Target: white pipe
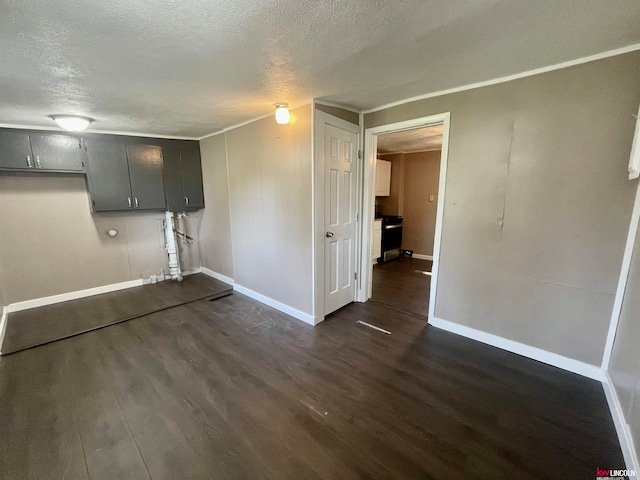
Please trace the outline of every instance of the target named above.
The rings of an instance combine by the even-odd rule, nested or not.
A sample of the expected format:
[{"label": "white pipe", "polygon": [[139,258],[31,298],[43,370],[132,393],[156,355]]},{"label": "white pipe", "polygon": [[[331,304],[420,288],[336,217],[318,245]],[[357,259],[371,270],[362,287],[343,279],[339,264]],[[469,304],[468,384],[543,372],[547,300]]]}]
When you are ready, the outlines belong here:
[{"label": "white pipe", "polygon": [[165,235],[166,243],[165,247],[167,251],[169,259],[169,273],[172,280],[179,281],[183,280],[180,267],[180,262],[176,239],[174,223],[174,216],[173,212],[166,211],[165,216]]}]

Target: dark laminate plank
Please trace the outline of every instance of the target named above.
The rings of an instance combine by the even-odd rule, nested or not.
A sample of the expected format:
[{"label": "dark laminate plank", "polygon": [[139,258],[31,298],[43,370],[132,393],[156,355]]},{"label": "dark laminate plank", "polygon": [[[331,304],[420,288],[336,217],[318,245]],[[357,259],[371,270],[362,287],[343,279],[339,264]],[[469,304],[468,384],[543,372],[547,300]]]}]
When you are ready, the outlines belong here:
[{"label": "dark laminate plank", "polygon": [[431,271],[432,261],[418,259],[407,257],[400,257],[399,259],[389,262],[374,265],[373,280],[372,300],[402,311],[424,317],[428,317],[428,308],[431,277],[415,271]]},{"label": "dark laminate plank", "polygon": [[[549,472],[563,472],[564,478],[592,478],[595,465],[623,466],[623,460],[600,383],[427,326],[424,320],[372,302],[347,306],[314,329],[241,295],[237,294],[214,302],[198,301],[0,359],[1,402],[12,407],[2,424],[19,444],[33,449],[31,436],[21,437],[15,423],[26,421],[16,406],[38,399],[38,407],[64,420],[76,416],[91,478],[107,477],[107,471],[120,472],[130,463],[145,478],[138,454],[144,462],[151,478],[318,478],[323,479],[390,478],[549,478]],[[24,471],[25,458],[19,454],[3,460],[1,474]],[[70,385],[71,394],[49,396],[50,403],[40,403],[44,394],[59,384]],[[57,449],[40,462],[52,462],[52,472],[70,455]],[[359,325],[359,319],[392,331],[390,337]],[[47,357],[66,357],[63,368],[44,365]],[[47,434],[53,444],[60,444],[59,428]],[[41,369],[47,374],[37,374],[34,386],[28,376]],[[70,451],[77,451],[77,440],[70,435]],[[99,449],[108,451],[104,457],[91,457]]]},{"label": "dark laminate plank", "polygon": [[200,299],[220,294],[231,290],[229,285],[201,274],[187,276],[182,282],[166,281],[119,291],[12,313],[8,315],[6,331],[1,354],[8,354],[128,320]]}]

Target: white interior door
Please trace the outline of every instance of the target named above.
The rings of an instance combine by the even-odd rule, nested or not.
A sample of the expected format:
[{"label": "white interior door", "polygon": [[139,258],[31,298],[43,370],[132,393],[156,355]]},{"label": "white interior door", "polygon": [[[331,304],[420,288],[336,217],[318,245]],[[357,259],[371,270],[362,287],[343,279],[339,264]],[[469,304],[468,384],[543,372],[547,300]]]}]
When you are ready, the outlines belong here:
[{"label": "white interior door", "polygon": [[356,191],[357,187],[356,168],[357,134],[325,123],[325,209],[325,311],[326,315],[346,305],[354,300],[355,290],[356,257]]}]

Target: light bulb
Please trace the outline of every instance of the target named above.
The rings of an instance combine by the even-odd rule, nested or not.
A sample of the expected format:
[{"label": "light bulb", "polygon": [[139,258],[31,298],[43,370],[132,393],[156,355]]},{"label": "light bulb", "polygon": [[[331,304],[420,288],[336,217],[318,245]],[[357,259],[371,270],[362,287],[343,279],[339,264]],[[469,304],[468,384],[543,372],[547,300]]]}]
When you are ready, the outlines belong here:
[{"label": "light bulb", "polygon": [[288,124],[290,120],[290,114],[287,103],[277,103],[276,106],[275,116],[277,124]]}]

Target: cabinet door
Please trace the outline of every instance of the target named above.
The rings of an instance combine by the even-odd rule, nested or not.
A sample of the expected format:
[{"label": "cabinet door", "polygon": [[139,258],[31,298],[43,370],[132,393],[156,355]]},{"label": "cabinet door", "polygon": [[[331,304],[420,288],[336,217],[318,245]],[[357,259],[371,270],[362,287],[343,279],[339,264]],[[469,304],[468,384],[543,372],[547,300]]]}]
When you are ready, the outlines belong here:
[{"label": "cabinet door", "polygon": [[163,163],[162,148],[158,146],[144,145],[127,145],[126,147],[129,164],[129,170],[131,182],[131,189],[133,196],[133,205],[135,210],[165,210],[166,206],[163,178]]},{"label": "cabinet door", "polygon": [[125,145],[114,141],[106,141],[88,140],[87,145],[87,176],[94,212],[110,211],[132,210],[132,199],[127,158]]},{"label": "cabinet door", "polygon": [[167,203],[167,209],[172,212],[181,212],[185,210],[185,196],[183,191],[180,152],[180,145],[178,141],[163,145],[163,169],[165,194]]},{"label": "cabinet door", "polygon": [[383,160],[376,160],[376,189],[375,196],[389,196],[390,194],[391,166],[391,162]]},{"label": "cabinet door", "polygon": [[33,153],[34,164],[36,169],[75,172],[85,172],[84,164],[86,156],[82,140],[71,136],[51,134],[30,134],[31,145]]},{"label": "cabinet door", "polygon": [[382,256],[382,249],[381,245],[382,241],[382,234],[381,230],[374,230],[373,235],[372,261],[373,259],[374,263],[378,258]]},{"label": "cabinet door", "polygon": [[4,131],[0,131],[0,169],[22,170],[29,169],[33,169],[35,164],[33,160],[29,136],[26,132]]},{"label": "cabinet door", "polygon": [[204,208],[203,179],[202,175],[201,160],[199,142],[195,141],[184,142],[181,152],[181,161],[182,183],[184,195],[185,208],[188,210],[194,210]]}]

